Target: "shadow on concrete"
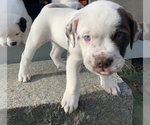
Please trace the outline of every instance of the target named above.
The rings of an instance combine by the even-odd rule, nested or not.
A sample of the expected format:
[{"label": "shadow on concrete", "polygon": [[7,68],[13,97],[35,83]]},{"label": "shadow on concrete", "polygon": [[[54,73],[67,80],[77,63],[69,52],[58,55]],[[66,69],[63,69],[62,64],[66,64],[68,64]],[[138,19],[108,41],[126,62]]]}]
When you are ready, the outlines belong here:
[{"label": "shadow on concrete", "polygon": [[[61,71],[53,73],[37,74],[32,76],[30,81],[27,82],[34,82],[39,80],[43,78],[51,77],[56,76],[65,75],[66,73],[66,71]],[[80,71],[80,73],[89,72],[86,68],[85,70],[85,68],[83,65]]]},{"label": "shadow on concrete", "polygon": [[131,125],[132,123],[132,112],[133,108],[132,101],[132,97],[131,95],[127,95],[121,94],[118,96],[110,95],[103,91],[96,91],[94,92],[89,94],[81,95],[78,109],[71,114],[65,114],[62,108],[61,107],[60,102],[56,103],[43,104],[35,106],[22,107],[20,108],[8,109],[7,115],[7,119],[8,125],[107,125]]},{"label": "shadow on concrete", "polygon": [[61,72],[51,73],[41,74],[37,74],[32,76],[31,81],[28,82],[34,82],[40,80],[40,79],[54,76],[62,75],[66,74],[66,71],[59,71]]}]

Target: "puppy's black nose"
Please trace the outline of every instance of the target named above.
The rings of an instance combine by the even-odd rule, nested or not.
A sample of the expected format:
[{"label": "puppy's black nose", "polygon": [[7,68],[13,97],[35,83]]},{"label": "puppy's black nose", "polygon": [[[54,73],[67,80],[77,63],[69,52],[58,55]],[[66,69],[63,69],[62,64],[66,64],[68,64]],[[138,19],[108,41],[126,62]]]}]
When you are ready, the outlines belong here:
[{"label": "puppy's black nose", "polygon": [[12,46],[14,46],[18,43],[17,42],[14,42],[10,43]]},{"label": "puppy's black nose", "polygon": [[113,60],[112,58],[97,58],[95,61],[96,66],[99,68],[106,68],[110,66],[112,64]]}]

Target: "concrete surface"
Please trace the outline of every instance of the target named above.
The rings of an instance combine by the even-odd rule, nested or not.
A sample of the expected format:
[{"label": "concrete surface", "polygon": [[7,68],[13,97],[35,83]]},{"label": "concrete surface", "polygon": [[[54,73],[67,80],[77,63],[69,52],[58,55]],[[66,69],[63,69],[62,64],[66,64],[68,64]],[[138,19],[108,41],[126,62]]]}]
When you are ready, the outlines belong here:
[{"label": "concrete surface", "polygon": [[32,62],[30,66],[30,70],[32,75],[31,81],[27,83],[19,83],[17,80],[17,76],[19,68],[19,64],[12,64],[8,65],[7,69],[8,75],[7,82],[8,80],[7,89],[7,109],[8,107],[7,116],[7,121],[9,125],[131,125],[132,123],[133,102],[132,93],[130,89],[118,76],[114,76],[114,79],[118,84],[121,90],[121,94],[118,96],[111,95],[102,90],[99,83],[99,79],[96,75],[89,72],[86,69],[82,68],[80,75],[81,91],[81,95],[79,101],[79,106],[77,110],[71,114],[65,114],[63,110],[60,105],[61,100],[65,90],[66,78],[65,72],[57,70],[52,61],[46,61]]},{"label": "concrete surface", "polygon": [[7,125],[7,65],[5,64],[1,66],[0,64],[0,125]]}]

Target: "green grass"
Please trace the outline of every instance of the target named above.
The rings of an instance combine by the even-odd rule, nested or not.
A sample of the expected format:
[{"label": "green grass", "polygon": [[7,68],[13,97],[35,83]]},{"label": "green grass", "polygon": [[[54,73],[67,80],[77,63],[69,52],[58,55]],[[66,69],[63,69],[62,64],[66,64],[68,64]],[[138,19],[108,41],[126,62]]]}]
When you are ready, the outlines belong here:
[{"label": "green grass", "polygon": [[125,65],[122,70],[123,71],[117,72],[120,77],[124,77],[127,78],[134,75],[141,74],[143,73],[143,65],[137,64],[132,65],[130,61],[128,60],[126,60]]}]

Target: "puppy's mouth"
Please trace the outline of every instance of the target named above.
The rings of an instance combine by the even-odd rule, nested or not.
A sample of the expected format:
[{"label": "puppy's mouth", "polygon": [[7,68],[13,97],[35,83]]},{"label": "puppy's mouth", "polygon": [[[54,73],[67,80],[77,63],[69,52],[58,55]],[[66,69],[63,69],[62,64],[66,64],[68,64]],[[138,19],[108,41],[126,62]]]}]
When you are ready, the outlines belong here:
[{"label": "puppy's mouth", "polygon": [[110,75],[111,73],[111,72],[103,70],[99,72],[101,73],[99,74],[104,75]]},{"label": "puppy's mouth", "polygon": [[97,68],[93,67],[93,71],[101,75],[107,75],[105,76],[110,75],[113,73],[109,68]]}]

